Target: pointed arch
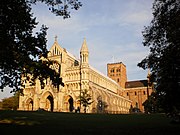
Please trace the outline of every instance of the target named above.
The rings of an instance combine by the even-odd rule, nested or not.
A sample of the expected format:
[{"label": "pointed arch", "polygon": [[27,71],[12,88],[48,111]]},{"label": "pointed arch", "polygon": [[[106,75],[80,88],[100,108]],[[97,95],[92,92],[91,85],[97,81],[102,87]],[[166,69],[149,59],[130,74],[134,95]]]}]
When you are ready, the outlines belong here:
[{"label": "pointed arch", "polygon": [[75,97],[72,95],[64,95],[64,99],[63,97],[64,103],[64,107],[63,107],[65,112],[72,112],[74,110],[75,102]]},{"label": "pointed arch", "polygon": [[48,111],[49,111],[53,112],[54,106],[54,97],[52,93],[50,91],[47,91],[43,94],[42,94],[40,107]]},{"label": "pointed arch", "polygon": [[34,103],[32,98],[28,98],[26,101],[26,102],[25,106],[26,110],[31,111],[33,111],[33,105]]}]

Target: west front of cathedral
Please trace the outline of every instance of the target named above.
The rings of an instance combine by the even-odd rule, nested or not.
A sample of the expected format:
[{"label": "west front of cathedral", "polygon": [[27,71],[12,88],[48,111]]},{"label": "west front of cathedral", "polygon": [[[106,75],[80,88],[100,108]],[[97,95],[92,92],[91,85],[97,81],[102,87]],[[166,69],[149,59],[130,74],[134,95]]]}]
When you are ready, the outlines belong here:
[{"label": "west front of cathedral", "polygon": [[34,111],[39,109],[43,109],[48,111],[59,112],[70,112],[72,107],[74,111],[80,108],[80,111],[83,112],[83,107],[79,101],[81,92],[86,90],[91,97],[92,103],[86,108],[86,112],[89,113],[105,112],[108,113],[129,113],[130,109],[135,107],[140,109],[140,111],[144,112],[143,103],[148,97],[152,92],[152,87],[148,87],[148,80],[143,80],[127,82],[126,67],[122,62],[116,63],[107,64],[108,68],[108,76],[105,75],[98,71],[89,64],[89,52],[85,38],[80,50],[80,59],[76,58],[65,49],[60,46],[56,38],[54,43],[50,49],[48,56],[48,59],[57,61],[59,64],[54,64],[52,68],[56,69],[59,73],[65,86],[59,86],[59,88],[53,86],[51,81],[52,80],[48,79],[44,82],[46,86],[42,88],[39,80],[38,79],[33,87],[27,82],[24,83],[25,87],[23,91],[23,95],[20,95],[19,102],[19,110],[29,110]]}]

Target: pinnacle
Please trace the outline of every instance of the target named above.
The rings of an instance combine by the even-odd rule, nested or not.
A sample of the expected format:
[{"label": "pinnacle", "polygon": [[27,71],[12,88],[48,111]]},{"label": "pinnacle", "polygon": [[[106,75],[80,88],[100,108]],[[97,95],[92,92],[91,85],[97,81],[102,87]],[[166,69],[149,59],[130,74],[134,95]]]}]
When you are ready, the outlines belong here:
[{"label": "pinnacle", "polygon": [[87,46],[86,39],[85,37],[81,48],[81,52],[85,52],[84,51],[88,52],[88,47]]}]

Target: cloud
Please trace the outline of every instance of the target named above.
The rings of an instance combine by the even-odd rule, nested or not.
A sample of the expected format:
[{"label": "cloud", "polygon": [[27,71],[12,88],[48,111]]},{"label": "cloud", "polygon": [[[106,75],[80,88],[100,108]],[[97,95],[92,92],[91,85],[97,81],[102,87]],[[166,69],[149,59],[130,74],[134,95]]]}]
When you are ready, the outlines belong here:
[{"label": "cloud", "polygon": [[133,12],[127,13],[122,16],[122,19],[124,23],[132,25],[132,24],[139,25],[146,24],[144,23],[149,22],[150,18],[149,13],[146,11],[141,11],[139,12]]},{"label": "cloud", "polygon": [[43,23],[49,26],[48,34],[49,46],[53,44],[55,35],[58,35],[58,38],[60,45],[76,56],[79,56],[79,50],[81,46],[84,37],[86,37],[90,53],[90,63],[96,68],[102,72],[106,74],[106,64],[112,61],[112,55],[114,55],[116,61],[123,61],[125,65],[127,65],[129,72],[134,71],[132,72],[139,71],[137,64],[146,54],[145,48],[141,44],[142,37],[141,32],[144,25],[148,23],[151,19],[151,14],[150,9],[146,9],[151,5],[146,6],[151,2],[135,0],[127,0],[127,2],[118,0],[99,2],[95,1],[90,2],[86,1],[82,9],[75,14],[69,19],[64,20],[60,17],[54,15],[48,11],[37,8],[38,20]]},{"label": "cloud", "polygon": [[151,11],[152,1],[154,0],[126,0],[128,1],[124,2],[123,9],[119,9],[119,11],[117,11],[116,19],[117,17],[118,19],[119,25],[122,26],[129,27],[131,24],[131,27],[139,27],[139,26],[143,27],[143,25],[148,24],[149,24],[150,20],[152,19],[152,15]]},{"label": "cloud", "polygon": [[108,44],[104,41],[102,41],[98,43],[101,45],[97,45],[96,41],[94,44],[95,44],[98,46],[95,46],[91,47],[88,42],[88,46],[90,51],[90,53],[89,57],[91,65],[96,68],[103,73],[106,74],[107,68],[107,63],[118,62],[122,62],[126,65],[127,69],[128,77],[129,80],[133,80],[146,78],[146,71],[143,70],[136,66],[148,53],[148,50],[142,46],[138,44],[133,42],[122,45],[106,45]]},{"label": "cloud", "polygon": [[13,88],[5,87],[3,91],[4,92],[0,91],[0,101],[5,98],[6,98],[10,97],[14,95],[14,93],[9,93],[13,90],[11,89]]},{"label": "cloud", "polygon": [[122,62],[126,65],[128,77],[129,80],[145,79],[147,72],[137,67],[137,63],[141,61],[147,54],[148,52],[147,48],[143,47],[141,44],[142,40],[142,36],[141,32],[144,26],[149,25],[151,18],[152,20],[151,9],[153,0],[102,0],[104,1],[96,0],[82,0],[83,7],[76,11],[72,11],[71,18],[64,20],[60,17],[56,16],[50,12],[45,4],[38,3],[37,5],[32,5],[34,15],[39,23],[39,27],[35,30],[39,31],[41,25],[44,24],[49,27],[48,32],[47,38],[48,42],[48,50],[54,42],[55,35],[57,35],[59,44],[68,51],[77,57],[79,57],[79,51],[81,47],[84,37],[86,37],[87,43],[89,50],[89,60],[90,64],[102,73],[106,74],[107,67],[107,63],[113,62],[112,56],[114,56],[114,62]]}]

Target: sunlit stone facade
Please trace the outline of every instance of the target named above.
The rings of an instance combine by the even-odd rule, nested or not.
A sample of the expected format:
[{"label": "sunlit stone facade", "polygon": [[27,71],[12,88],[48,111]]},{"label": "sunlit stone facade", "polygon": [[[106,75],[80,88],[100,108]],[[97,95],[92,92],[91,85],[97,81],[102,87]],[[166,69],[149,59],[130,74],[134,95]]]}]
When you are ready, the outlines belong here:
[{"label": "sunlit stone facade", "polygon": [[[57,39],[55,39],[53,46],[52,46],[48,55],[48,59],[55,60],[60,64],[55,64],[52,68],[56,69],[61,74],[62,80],[66,86],[59,86],[59,90],[53,86],[51,80],[47,79],[45,82],[45,87],[41,89],[40,81],[36,80],[35,86],[30,86],[27,81],[25,84],[24,95],[21,95],[19,99],[19,110],[38,110],[40,107],[48,111],[69,112],[70,104],[74,106],[74,110],[81,106],[80,105],[79,100],[79,96],[81,91],[86,89],[92,97],[92,103],[87,109],[88,113],[104,112],[109,113],[128,113],[132,103],[132,101],[126,97],[123,96],[123,92],[125,88],[125,84],[122,86],[112,79],[101,73],[95,69],[90,65],[88,61],[89,57],[89,53],[85,38],[82,45],[80,52],[80,59],[76,58],[65,49],[58,44]],[[81,107],[81,111],[84,109]]]}]

